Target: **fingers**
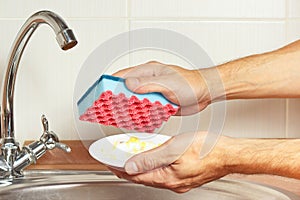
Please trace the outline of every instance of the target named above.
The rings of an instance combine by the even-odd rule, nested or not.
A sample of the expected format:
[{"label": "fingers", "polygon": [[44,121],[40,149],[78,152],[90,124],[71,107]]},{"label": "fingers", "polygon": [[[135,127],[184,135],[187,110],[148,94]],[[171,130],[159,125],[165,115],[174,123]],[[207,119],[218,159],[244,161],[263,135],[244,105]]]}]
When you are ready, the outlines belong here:
[{"label": "fingers", "polygon": [[165,97],[172,101],[176,101],[176,97],[175,92],[178,91],[178,85],[174,84],[176,83],[176,79],[173,78],[173,76],[161,76],[157,77],[130,77],[126,79],[126,85],[130,90],[135,92],[138,93],[145,93],[158,92],[162,93]]},{"label": "fingers", "polygon": [[130,77],[126,79],[126,85],[128,88],[129,89],[137,93],[148,93],[156,91],[157,92],[162,92],[166,90],[165,88],[167,83],[161,80],[161,77],[156,78],[154,77]]},{"label": "fingers", "polygon": [[155,61],[151,61],[143,64],[123,69],[113,74],[113,76],[116,76],[124,78],[131,77],[139,77],[143,76],[144,77],[148,77],[160,75],[164,70],[163,69],[165,65],[161,63]]},{"label": "fingers", "polygon": [[113,76],[125,78],[126,73],[127,74],[132,70],[133,70],[134,67],[129,67],[131,68],[128,68],[120,70],[119,71],[112,74]]},{"label": "fingers", "polygon": [[160,63],[151,61],[152,62],[121,70],[113,74],[115,76],[121,77],[126,79],[125,83],[129,90],[134,92],[143,94],[144,93],[159,92],[163,94],[167,99],[178,105],[178,101],[176,98],[173,87],[176,86],[176,82],[178,82],[178,76],[177,78],[173,76],[167,76],[171,73],[176,74],[175,70]]},{"label": "fingers", "polygon": [[198,102],[198,96],[201,96],[196,92],[199,90],[195,83],[198,82],[198,75],[193,71],[184,69],[176,66],[170,65],[166,65],[161,63],[155,62],[151,62],[122,70],[121,70],[113,75],[118,76],[125,78],[125,83],[129,90],[133,91],[133,92],[142,94],[147,93],[158,92],[162,94],[170,101],[182,107],[188,107],[181,110],[182,115],[186,115],[193,114],[200,111],[202,109],[194,109]]},{"label": "fingers", "polygon": [[193,188],[198,186],[200,185],[190,184],[188,181],[187,183],[183,180],[174,179],[173,172],[166,168],[161,168],[148,172],[141,174],[134,175],[130,175],[125,172],[116,170],[114,168],[110,168],[108,167],[116,176],[120,178],[125,179],[131,182],[153,187],[158,188],[163,188],[171,190],[177,193],[183,193],[187,192]]},{"label": "fingers", "polygon": [[171,172],[169,172],[170,170],[169,168],[166,173],[166,168],[160,168],[151,171],[140,174],[131,175],[126,173],[127,172],[119,171],[112,169],[112,172],[120,178],[125,179],[132,182],[145,185],[148,186],[160,188],[168,188],[169,183],[172,178]]},{"label": "fingers", "polygon": [[168,74],[170,75],[165,75],[154,77],[130,77],[126,79],[126,86],[132,91],[138,93],[145,93],[158,92],[162,94],[170,101],[178,105],[182,106],[197,105],[198,103],[197,96],[188,81],[184,77],[179,74]]},{"label": "fingers", "polygon": [[203,110],[207,107],[208,103],[206,104],[207,103],[200,104],[196,103],[198,104],[195,104],[187,106],[180,106],[180,107],[177,113],[175,114],[178,116],[185,116],[195,114]]},{"label": "fingers", "polygon": [[108,169],[112,172],[119,178],[123,178],[123,174],[126,174],[126,172],[119,170],[121,169],[116,169],[112,167],[107,166]]}]

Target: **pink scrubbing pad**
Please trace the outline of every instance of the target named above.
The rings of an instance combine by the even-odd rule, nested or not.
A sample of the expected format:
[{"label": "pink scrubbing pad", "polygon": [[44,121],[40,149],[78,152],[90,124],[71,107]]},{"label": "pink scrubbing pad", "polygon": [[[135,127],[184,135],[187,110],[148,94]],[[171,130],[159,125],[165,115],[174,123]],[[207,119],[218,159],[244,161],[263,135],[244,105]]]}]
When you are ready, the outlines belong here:
[{"label": "pink scrubbing pad", "polygon": [[80,116],[80,120],[99,123],[105,125],[109,125],[130,130],[133,130],[141,132],[154,132],[157,128],[161,127],[162,123],[170,118],[170,116],[175,114],[179,108],[170,104],[162,105],[159,101],[151,102],[149,99],[145,98],[141,100],[135,96],[127,97],[123,93],[115,94],[114,95],[112,91],[108,90],[101,93],[98,99]]}]

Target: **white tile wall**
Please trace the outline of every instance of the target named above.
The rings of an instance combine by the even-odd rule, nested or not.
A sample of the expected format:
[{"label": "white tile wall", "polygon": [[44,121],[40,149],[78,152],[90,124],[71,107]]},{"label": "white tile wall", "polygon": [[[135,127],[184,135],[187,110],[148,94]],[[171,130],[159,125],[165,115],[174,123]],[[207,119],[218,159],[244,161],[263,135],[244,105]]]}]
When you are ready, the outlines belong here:
[{"label": "white tile wall", "polygon": [[[247,55],[271,50],[285,44],[285,24],[283,21],[273,22],[264,22],[212,21],[183,21],[154,22],[142,21],[132,21],[131,26],[132,29],[141,28],[163,28],[172,30],[187,36],[200,45],[217,64]],[[227,135],[238,137],[285,137],[285,100],[249,100],[243,101],[228,102],[227,107],[227,114],[223,133]],[[169,55],[158,52],[154,53],[149,51],[135,55],[133,54],[130,64],[134,65],[151,59],[158,59],[158,61],[176,64],[188,68],[192,68],[181,61],[176,60],[173,55]],[[207,127],[209,122],[206,117],[206,123],[202,123],[200,128]],[[183,126],[190,127],[189,122]],[[176,127],[177,121],[172,123]],[[205,114],[208,118],[210,115],[206,113]]]},{"label": "white tile wall", "polygon": [[300,117],[299,111],[300,113],[300,100],[298,99],[290,99],[289,101],[288,99],[288,103],[287,118],[288,116],[287,124],[287,128],[286,137],[293,138],[300,138],[300,125],[299,121]]},{"label": "white tile wall", "polygon": [[131,0],[130,9],[131,7],[131,17],[141,17],[160,18],[164,17],[177,18],[187,17],[206,18],[285,18],[285,0],[228,0],[224,1],[214,0],[203,0],[199,1],[195,0],[163,0],[165,1],[157,0]]},{"label": "white tile wall", "polygon": [[[54,11],[64,17],[69,25],[74,31],[79,41],[78,46],[68,52],[62,52],[57,46],[54,36],[46,25],[38,29],[29,43],[22,59],[16,89],[16,126],[18,139],[36,139],[41,132],[40,116],[43,112],[49,117],[50,125],[64,139],[74,139],[78,138],[74,122],[72,106],[74,84],[82,64],[91,52],[100,44],[115,35],[131,29],[146,27],[165,28],[173,30],[183,34],[195,41],[206,50],[216,64],[222,63],[246,55],[272,50],[298,38],[300,34],[299,24],[300,6],[299,0],[230,0],[226,1],[210,0],[197,1],[193,0],[126,0],[98,0],[82,1],[78,0],[54,1],[30,1],[14,0],[10,1],[0,0],[0,71],[2,75],[10,46],[19,28],[27,17],[36,11],[42,9],[48,9]],[[228,103],[226,121],[224,129],[224,134],[240,137],[293,137],[298,130],[295,119],[299,118],[297,112],[299,101],[295,100],[289,102],[287,107],[285,100],[250,100],[248,101],[233,101]],[[148,50],[137,52],[124,56],[113,63],[108,69],[109,73],[128,66],[142,63],[151,60],[158,60],[186,67],[190,67],[187,62],[173,55],[162,52]],[[181,118],[173,118],[170,123],[165,125],[163,131],[167,133],[177,131]],[[200,114],[200,129],[205,130],[210,119],[210,108]],[[101,129],[108,133],[117,132],[118,130],[105,127]],[[196,123],[196,117],[191,117],[190,122]]]},{"label": "white tile wall", "polygon": [[[14,20],[10,21],[4,20],[0,20],[1,27],[0,30],[1,37],[0,38],[0,63],[1,77],[3,73],[3,71],[2,73],[5,64],[6,64],[7,61],[7,57],[14,39],[17,33],[18,28],[21,26],[22,26],[23,21],[21,20]],[[1,80],[0,85],[2,85],[2,81]]]},{"label": "white tile wall", "polygon": [[248,21],[244,22],[236,21],[168,21],[164,22],[150,21],[137,21],[133,20],[131,23],[131,29],[146,28],[157,28],[173,30],[188,37],[202,47],[208,54],[216,64],[225,62],[227,61],[254,53],[263,52],[275,49],[285,44],[285,25],[284,21],[266,22]]},{"label": "white tile wall", "polygon": [[[295,19],[289,19],[287,22],[287,38],[288,42],[290,42],[300,39],[300,18],[299,20]],[[300,11],[300,8],[299,9]]]},{"label": "white tile wall", "polygon": [[228,102],[227,107],[227,114],[224,128],[223,133],[227,135],[236,137],[259,138],[285,138],[286,118],[286,103],[285,99],[280,100],[276,99],[258,99],[256,100],[240,100]]},{"label": "white tile wall", "polygon": [[300,1],[296,0],[289,0],[287,1],[288,7],[288,17],[291,18],[299,18],[300,16],[299,9],[300,11]]},{"label": "white tile wall", "polygon": [[[289,99],[287,103],[287,124],[286,137],[295,138],[299,138],[300,136],[300,125],[299,121],[300,117],[300,100],[298,99]],[[298,1],[294,1],[290,0],[289,5],[290,12],[289,14],[289,18],[287,24],[287,40],[290,41],[294,41],[300,39],[300,2]]]},{"label": "white tile wall", "polygon": [[[73,92],[76,79],[81,66],[90,53],[100,44],[112,36],[124,31],[128,30],[128,24],[126,20],[68,20],[68,24],[74,31],[79,42],[77,46],[70,50],[65,52],[60,49],[56,42],[55,37],[50,28],[46,26],[42,26],[35,32],[28,45],[23,55],[18,74],[15,93],[16,129],[18,139],[23,140],[28,138],[33,139],[38,138],[41,133],[40,117],[42,113],[49,117],[50,126],[60,135],[61,139],[73,139],[78,138],[73,119]],[[15,33],[19,27],[20,20],[10,20],[11,28],[5,34],[3,33],[1,38],[5,46],[9,46],[12,40],[11,33]],[[4,20],[0,20],[0,26],[4,27],[7,22]],[[5,57],[9,53],[5,51]],[[122,64],[128,66],[128,62]]]},{"label": "white tile wall", "polygon": [[126,17],[127,13],[127,1],[121,0],[108,0],[110,1],[102,0],[91,0],[87,1],[73,0],[63,0],[65,1],[58,0],[44,1],[26,0],[28,1],[18,0],[8,1],[4,0],[0,0],[0,18],[26,18],[35,12],[39,10],[50,10],[60,14],[65,18],[93,18],[122,17]]}]

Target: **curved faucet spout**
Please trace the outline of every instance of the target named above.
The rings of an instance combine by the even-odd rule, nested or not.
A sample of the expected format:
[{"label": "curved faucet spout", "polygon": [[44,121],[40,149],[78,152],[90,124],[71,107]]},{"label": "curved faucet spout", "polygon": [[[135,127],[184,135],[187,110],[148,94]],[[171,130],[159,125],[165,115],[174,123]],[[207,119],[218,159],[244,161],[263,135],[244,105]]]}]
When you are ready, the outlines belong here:
[{"label": "curved faucet spout", "polygon": [[8,63],[4,80],[2,91],[2,95],[1,128],[1,133],[2,139],[10,139],[10,141],[14,141],[14,123],[13,108],[14,94],[15,82],[18,68],[21,57],[25,47],[33,33],[39,25],[44,23],[49,25],[55,32],[57,41],[60,46],[63,50],[67,50],[73,47],[78,43],[71,29],[69,29],[65,22],[61,17],[54,13],[49,11],[41,11],[34,14],[30,17],[28,19],[21,28],[13,44],[11,51],[10,51]]}]

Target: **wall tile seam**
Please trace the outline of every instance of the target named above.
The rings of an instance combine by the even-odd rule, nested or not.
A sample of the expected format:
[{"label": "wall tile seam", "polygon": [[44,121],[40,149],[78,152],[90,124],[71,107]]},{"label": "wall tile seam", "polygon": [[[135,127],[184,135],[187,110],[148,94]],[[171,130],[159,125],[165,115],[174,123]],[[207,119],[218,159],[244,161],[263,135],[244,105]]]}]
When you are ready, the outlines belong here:
[{"label": "wall tile seam", "polygon": [[[71,18],[67,17],[62,18],[67,22],[67,21],[72,20],[80,20],[84,21],[93,20],[105,20],[103,21],[108,20],[128,20],[128,18],[126,17],[98,17],[100,18],[94,17],[96,18],[90,17],[92,18],[88,17],[85,18],[83,17],[76,18],[70,17]],[[25,17],[27,18],[8,18],[0,17],[0,20],[13,21],[17,21],[22,20],[24,21],[29,18]]]},{"label": "wall tile seam", "polygon": [[127,5],[126,10],[126,17],[129,18],[130,18],[132,14],[131,13],[131,4],[132,4],[131,0],[126,0],[126,7]]},{"label": "wall tile seam", "polygon": [[221,20],[219,19],[226,20],[230,20],[228,21],[235,20],[265,20],[269,21],[276,20],[283,20],[286,18],[284,17],[246,17],[237,17],[219,16],[201,16],[197,17],[187,16],[171,16],[173,17],[167,16],[162,16],[156,17],[152,16],[142,17],[136,17],[132,16],[128,18],[134,19],[151,20],[155,19],[156,20],[182,19],[189,20],[204,20],[208,19],[213,20]]},{"label": "wall tile seam", "polygon": [[289,22],[299,22],[300,21],[300,17],[290,18],[289,16],[286,20]]},{"label": "wall tile seam", "polygon": [[[289,8],[289,0],[285,0],[285,42],[289,41],[288,40],[288,27],[289,11],[290,11]],[[285,138],[288,138],[289,133],[288,135],[289,129],[288,124],[289,116],[288,118],[289,112],[288,113],[289,108],[289,104],[288,99],[285,99],[285,132],[284,134]]]},{"label": "wall tile seam", "polygon": [[294,19],[300,19],[300,16],[291,16],[293,17],[289,16],[286,18],[291,19],[293,20]]},{"label": "wall tile seam", "polygon": [[[217,17],[168,17],[64,17],[65,21],[70,20],[117,20],[121,19],[126,20],[132,20],[153,21],[271,21],[269,22],[276,21],[283,21],[287,19],[285,18],[237,18]],[[12,17],[0,17],[0,20],[26,20],[29,16],[27,17],[16,17],[18,18]],[[295,20],[300,20],[300,16],[299,18],[290,18],[288,19]]]},{"label": "wall tile seam", "polygon": [[[225,23],[223,24],[230,23],[239,23],[248,24],[246,23],[252,24],[256,24],[254,23],[261,24],[265,23],[267,24],[286,23],[287,23],[286,20],[270,20],[272,21],[256,20],[251,21],[245,20],[234,20],[230,21],[226,20],[207,20],[209,19],[203,20],[154,20],[147,20],[133,19],[127,18],[129,19],[123,18],[99,18],[89,19],[77,18],[79,19],[74,18],[68,19],[66,17],[65,21],[71,26],[68,22],[81,21],[92,21],[107,22],[111,21],[115,22],[120,21],[130,23],[138,22],[157,23],[168,23],[166,22],[173,23]],[[8,19],[0,18],[0,22],[11,21],[20,21],[25,22],[26,19]],[[295,22],[300,22],[300,19]],[[292,21],[287,21],[290,22]]]},{"label": "wall tile seam", "polygon": [[191,22],[208,23],[246,23],[244,24],[251,23],[268,23],[272,24],[277,23],[285,23],[285,19],[279,20],[266,21],[260,20],[255,20],[251,21],[245,20],[234,20],[230,21],[226,20],[219,19],[221,20],[154,20],[144,20],[134,19],[130,19],[127,21],[134,22],[140,22],[151,23],[155,22],[160,23],[172,22],[176,23]]}]

